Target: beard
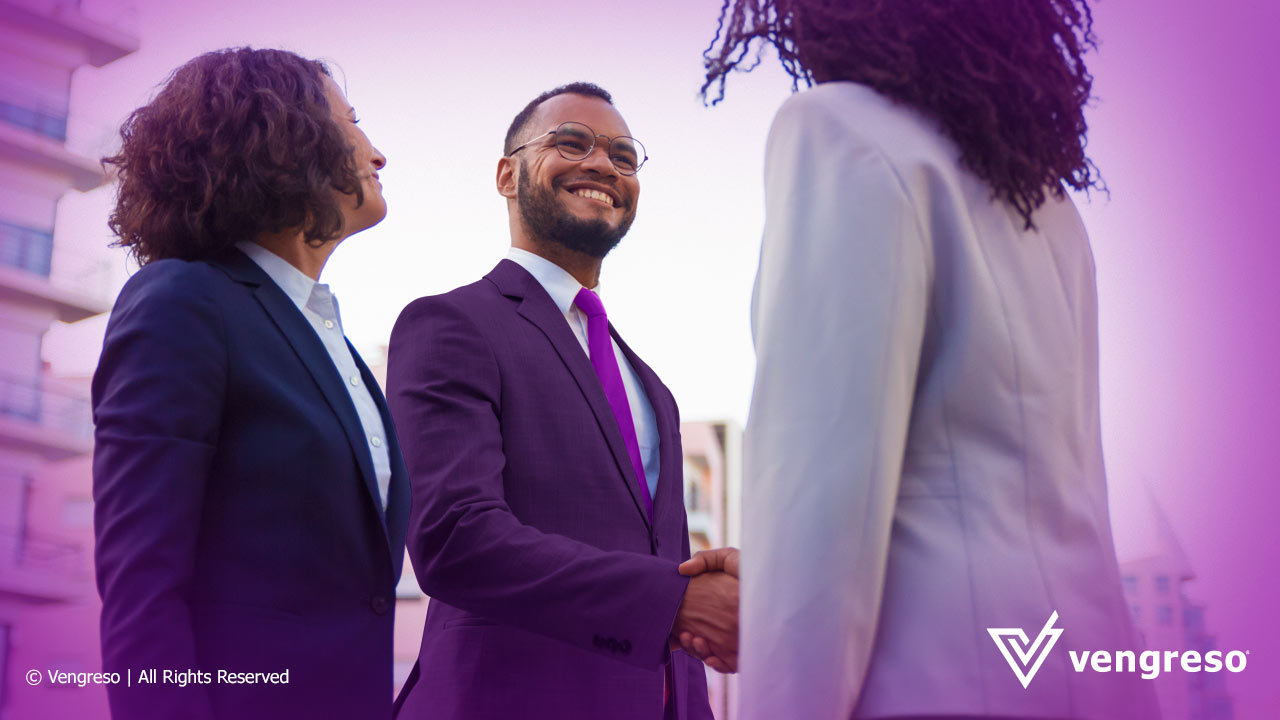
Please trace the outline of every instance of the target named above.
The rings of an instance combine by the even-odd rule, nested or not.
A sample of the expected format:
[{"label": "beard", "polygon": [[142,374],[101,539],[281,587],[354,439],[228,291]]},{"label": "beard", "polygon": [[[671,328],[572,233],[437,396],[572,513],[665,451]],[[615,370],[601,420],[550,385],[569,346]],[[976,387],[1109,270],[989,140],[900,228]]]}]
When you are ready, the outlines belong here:
[{"label": "beard", "polygon": [[558,197],[560,183],[554,182],[550,188],[533,187],[528,178],[530,174],[522,167],[517,186],[517,196],[521,217],[530,233],[536,239],[554,243],[596,259],[602,259],[617,245],[627,232],[634,219],[634,204],[625,198],[621,200],[624,214],[617,227],[612,227],[602,218],[581,219],[575,216],[566,208]]}]

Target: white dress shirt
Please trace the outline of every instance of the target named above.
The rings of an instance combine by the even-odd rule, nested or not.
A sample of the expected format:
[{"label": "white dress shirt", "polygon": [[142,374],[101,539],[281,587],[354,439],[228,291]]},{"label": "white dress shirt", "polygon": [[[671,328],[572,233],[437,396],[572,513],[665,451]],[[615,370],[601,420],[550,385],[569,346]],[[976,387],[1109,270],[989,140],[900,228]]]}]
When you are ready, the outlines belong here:
[{"label": "white dress shirt", "polygon": [[360,373],[344,335],[336,299],[328,285],[316,282],[291,264],[255,242],[241,241],[235,245],[258,265],[285,293],[294,303],[317,334],[343,380],[356,411],[366,438],[372,458],[381,505],[385,508],[391,471],[391,465],[386,439],[386,431],[378,408]]},{"label": "white dress shirt", "polygon": [[[585,353],[589,353],[586,315],[573,304],[578,293],[583,287],[571,274],[552,262],[535,254],[514,247],[509,250],[508,258],[529,272],[549,294],[562,313]],[[660,466],[660,449],[654,412],[640,380],[616,342],[610,338],[625,389],[636,432],[639,449],[651,498],[655,498]],[[598,287],[591,290],[598,292]]]}]

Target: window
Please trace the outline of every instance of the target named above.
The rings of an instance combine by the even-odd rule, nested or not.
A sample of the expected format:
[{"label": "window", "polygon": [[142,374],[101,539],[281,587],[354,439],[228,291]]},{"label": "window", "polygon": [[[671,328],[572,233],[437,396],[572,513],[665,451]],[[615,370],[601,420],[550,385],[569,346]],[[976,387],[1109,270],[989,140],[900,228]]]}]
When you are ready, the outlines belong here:
[{"label": "window", "polygon": [[13,322],[8,318],[0,318],[0,347],[4,348],[6,364],[0,367],[0,416],[12,417],[36,423],[40,417],[41,402],[40,389],[40,351],[41,333]]},{"label": "window", "polygon": [[1168,605],[1162,605],[1157,608],[1157,620],[1160,625],[1171,625],[1173,620],[1173,609]]},{"label": "window", "polygon": [[66,141],[67,125],[67,117],[63,114],[59,114],[45,110],[38,110],[5,100],[0,100],[0,121],[20,127],[60,141]]},{"label": "window", "polygon": [[1187,606],[1183,612],[1183,623],[1185,628],[1194,633],[1203,633],[1205,629],[1203,608],[1194,606]]},{"label": "window", "polygon": [[[29,479],[25,476],[12,471],[0,468],[0,567],[11,567],[17,563],[22,554],[26,528],[27,503],[29,491]],[[0,673],[0,683],[5,677]]]},{"label": "window", "polygon": [[53,244],[53,233],[0,220],[0,265],[8,266],[47,277],[50,275]]},{"label": "window", "polygon": [[710,512],[710,473],[706,466],[704,461],[690,461],[687,457],[683,466],[685,503],[686,509],[691,512]]},{"label": "window", "polygon": [[1161,594],[1168,594],[1171,586],[1170,577],[1166,575],[1160,575],[1155,578],[1155,584],[1157,592]]},{"label": "window", "polygon": [[1132,575],[1125,575],[1122,579],[1123,586],[1125,594],[1136,594],[1138,590],[1138,581],[1136,576]]}]

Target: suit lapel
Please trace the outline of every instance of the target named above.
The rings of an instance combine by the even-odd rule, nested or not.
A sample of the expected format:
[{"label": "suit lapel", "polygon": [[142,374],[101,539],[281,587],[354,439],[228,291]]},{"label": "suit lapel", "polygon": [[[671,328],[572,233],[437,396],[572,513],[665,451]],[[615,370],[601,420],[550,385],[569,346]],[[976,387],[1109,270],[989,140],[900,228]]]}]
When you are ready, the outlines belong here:
[{"label": "suit lapel", "polygon": [[[682,461],[674,465],[670,462],[680,445],[675,441],[679,433],[674,403],[668,399],[667,389],[652,369],[637,356],[610,325],[611,334],[640,380],[655,417],[657,438],[659,443],[659,477],[653,499],[654,527],[659,526],[659,520],[672,510],[671,497],[679,497],[679,506],[683,509],[683,477],[673,471],[683,467]],[[674,496],[670,493],[673,486],[679,489]]]},{"label": "suit lapel", "polygon": [[[234,279],[252,287],[254,296],[283,335],[317,385],[342,427],[359,466],[364,484],[371,495],[375,508],[381,507],[370,451],[366,446],[365,435],[349,393],[332,360],[320,339],[294,303],[250,258],[237,250],[230,254],[220,263]],[[357,355],[356,360],[369,389],[376,387],[370,374]]]},{"label": "suit lapel", "polygon": [[516,311],[545,335],[574,379],[596,419],[641,520],[648,526],[647,513],[631,461],[617,423],[599,380],[589,360],[558,307],[534,277],[513,261],[503,259],[487,276],[505,296],[521,301]]},{"label": "suit lapel", "polygon": [[[387,448],[391,462],[392,475],[388,485],[386,510],[378,515],[389,547],[391,547],[390,535],[392,502],[398,489],[397,476],[404,477],[395,461],[399,456],[398,444],[385,399],[379,387],[376,379],[354,347],[348,339],[346,344],[365,384],[379,411],[383,424]],[[361,445],[370,457],[369,467],[365,473],[365,485],[375,503],[375,507],[382,507],[380,495],[376,482],[376,473],[373,469],[371,453],[364,445],[364,436],[363,427],[356,412],[356,424],[360,431]],[[397,565],[402,557],[392,557],[393,566]],[[342,389],[349,402],[350,396],[344,385]],[[397,516],[405,510],[397,505]]]}]

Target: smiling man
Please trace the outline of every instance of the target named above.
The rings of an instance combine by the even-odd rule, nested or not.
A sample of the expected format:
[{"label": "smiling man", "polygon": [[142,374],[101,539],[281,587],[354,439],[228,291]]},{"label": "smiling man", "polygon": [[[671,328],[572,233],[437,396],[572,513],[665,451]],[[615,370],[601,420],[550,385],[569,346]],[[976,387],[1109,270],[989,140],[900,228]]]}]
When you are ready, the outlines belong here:
[{"label": "smiling man", "polygon": [[413,496],[408,545],[419,582],[431,599],[419,659],[397,704],[400,718],[711,718],[703,668],[670,640],[686,632],[707,639],[718,658],[736,661],[737,579],[723,572],[684,578],[676,568],[689,555],[678,410],[669,390],[616,334],[595,291],[603,259],[626,233],[635,216],[640,188],[637,174],[647,157],[605,91],[592,84],[576,83],[543,93],[516,116],[507,134],[495,182],[508,207],[512,245],[509,255],[481,280],[440,296],[421,298],[405,308],[392,333],[388,374],[389,402],[406,451]]}]

